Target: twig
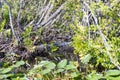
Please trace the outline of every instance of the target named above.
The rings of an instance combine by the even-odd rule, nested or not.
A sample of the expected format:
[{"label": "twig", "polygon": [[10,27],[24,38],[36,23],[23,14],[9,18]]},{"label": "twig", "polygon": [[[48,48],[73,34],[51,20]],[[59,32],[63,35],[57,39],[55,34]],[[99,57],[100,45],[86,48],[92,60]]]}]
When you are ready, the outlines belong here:
[{"label": "twig", "polygon": [[12,20],[12,14],[10,6],[8,2],[5,1],[7,0],[4,0],[4,2],[8,7],[9,15],[10,23],[13,35],[16,40],[17,38],[17,37],[14,30]]},{"label": "twig", "polygon": [[23,31],[25,29],[23,28],[22,27],[19,23],[20,19],[20,14],[22,10],[22,6],[23,8],[22,4],[22,0],[20,0],[19,3],[20,6],[17,18],[17,24],[20,30]]}]

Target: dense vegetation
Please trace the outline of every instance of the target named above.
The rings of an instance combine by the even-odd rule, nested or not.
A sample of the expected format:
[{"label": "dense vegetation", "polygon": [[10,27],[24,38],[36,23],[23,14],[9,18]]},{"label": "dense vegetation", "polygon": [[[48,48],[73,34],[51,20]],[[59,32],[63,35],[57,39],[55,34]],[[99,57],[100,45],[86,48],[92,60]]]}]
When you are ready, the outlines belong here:
[{"label": "dense vegetation", "polygon": [[120,0],[0,0],[0,80],[120,80],[120,40],[119,36],[120,36]]}]

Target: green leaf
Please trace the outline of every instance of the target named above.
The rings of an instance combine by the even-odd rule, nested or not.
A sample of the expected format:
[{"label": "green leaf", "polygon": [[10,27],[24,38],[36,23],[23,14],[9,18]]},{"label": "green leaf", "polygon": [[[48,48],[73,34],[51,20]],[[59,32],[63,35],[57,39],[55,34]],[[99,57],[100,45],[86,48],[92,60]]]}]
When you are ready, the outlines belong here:
[{"label": "green leaf", "polygon": [[26,63],[23,61],[19,61],[15,64],[18,65],[24,65]]},{"label": "green leaf", "polygon": [[70,74],[72,78],[73,76],[73,78],[79,76],[80,74],[81,73],[74,72]]},{"label": "green leaf", "polygon": [[13,69],[10,67],[8,68],[3,68],[3,69],[0,73],[4,74],[9,72]]},{"label": "green leaf", "polygon": [[50,61],[41,61],[38,65],[42,66],[41,67],[49,62]]},{"label": "green leaf", "polygon": [[17,63],[10,67],[16,68],[14,67],[18,67],[25,64],[25,62],[23,61],[17,61],[19,62],[15,62]]},{"label": "green leaf", "polygon": [[96,73],[92,73],[88,75],[87,74],[87,78],[86,76],[87,80],[98,80],[104,77],[102,76],[104,75]]},{"label": "green leaf", "polygon": [[54,52],[58,50],[58,47],[52,44],[51,45],[52,52]]},{"label": "green leaf", "polygon": [[32,26],[28,26],[30,27],[27,27],[23,33],[21,34],[23,37],[27,37],[28,36],[29,37],[32,30]]},{"label": "green leaf", "polygon": [[92,56],[89,54],[88,54],[82,59],[82,63],[87,64],[91,58]]},{"label": "green leaf", "polygon": [[44,75],[51,72],[51,69],[44,69],[46,70],[42,70],[40,73],[43,75]]},{"label": "green leaf", "polygon": [[5,30],[4,32],[6,36],[10,36],[11,34],[11,29],[7,29],[9,30]]},{"label": "green leaf", "polygon": [[0,80],[3,80],[8,77],[14,76],[14,74],[4,74],[6,75],[3,74],[1,75],[0,76]]},{"label": "green leaf", "polygon": [[65,59],[61,61],[60,61],[57,66],[59,68],[64,68],[67,64],[67,60]]},{"label": "green leaf", "polygon": [[30,33],[32,30],[32,26],[30,26],[26,28],[26,32]]},{"label": "green leaf", "polygon": [[39,64],[34,66],[33,70],[43,67],[47,62],[48,64],[48,61],[41,61]]},{"label": "green leaf", "polygon": [[10,72],[13,68],[18,67],[25,64],[25,62],[23,61],[18,61],[20,62],[15,62],[17,63],[12,66],[9,66],[9,68],[6,68],[0,69],[0,73],[4,74]]},{"label": "green leaf", "polygon": [[105,78],[108,80],[120,80],[120,76],[114,77],[109,77],[111,76]]},{"label": "green leaf", "polygon": [[106,76],[111,76],[120,75],[120,71],[118,70],[109,70],[106,72]]},{"label": "green leaf", "polygon": [[53,73],[59,73],[64,71],[64,69],[58,69]]},{"label": "green leaf", "polygon": [[49,62],[45,65],[43,66],[46,67],[48,69],[54,69],[56,65],[52,62]]},{"label": "green leaf", "polygon": [[28,46],[33,44],[33,42],[30,38],[26,38],[23,40],[25,45]]},{"label": "green leaf", "polygon": [[69,64],[71,65],[67,65],[65,68],[66,70],[75,69],[76,69],[76,66],[73,64]]},{"label": "green leaf", "polygon": [[42,67],[46,67],[48,69],[54,69],[56,65],[54,65],[56,64],[50,61],[42,61],[34,68]]},{"label": "green leaf", "polygon": [[0,32],[3,31],[4,27],[6,23],[6,22],[5,18],[0,24]]}]

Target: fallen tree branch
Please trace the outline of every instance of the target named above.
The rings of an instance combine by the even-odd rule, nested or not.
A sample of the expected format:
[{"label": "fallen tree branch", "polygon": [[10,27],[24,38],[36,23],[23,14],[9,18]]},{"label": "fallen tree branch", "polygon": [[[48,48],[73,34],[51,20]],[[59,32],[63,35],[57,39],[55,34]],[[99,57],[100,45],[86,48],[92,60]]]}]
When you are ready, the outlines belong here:
[{"label": "fallen tree branch", "polygon": [[[45,50],[50,51],[53,49],[50,47],[54,46],[58,47],[58,49],[62,47],[73,48],[70,46],[71,42],[57,42],[53,43],[51,46],[51,44],[43,45],[45,44],[39,45],[36,46],[36,51],[43,52],[45,51],[43,50],[47,51]],[[67,51],[67,49],[63,49],[63,51]],[[57,50],[56,49],[56,51],[57,51]]]},{"label": "fallen tree branch", "polygon": [[[43,22],[41,22],[41,18],[38,23],[36,24],[36,28],[40,28],[42,26],[46,25],[49,21],[50,23],[54,21],[51,21],[51,20],[54,20],[54,18],[55,18],[60,15],[59,14],[64,7],[64,6],[66,3],[64,3],[46,20],[46,18],[45,18],[45,20],[43,20]],[[49,11],[47,11],[48,13],[46,13],[47,14],[46,17],[48,16]],[[52,9],[52,6],[49,8]],[[50,5],[49,5],[50,6]],[[44,14],[45,14],[45,13]],[[40,22],[41,22],[41,23]],[[53,24],[53,23],[52,24]]]},{"label": "fallen tree branch", "polygon": [[[28,58],[36,58],[37,56],[42,57],[47,57],[45,58],[50,59],[58,61],[62,59],[63,58],[65,58],[73,60],[77,60],[76,56],[78,56],[74,54],[74,49],[71,45],[70,47],[71,42],[56,42],[54,43],[52,44],[54,45],[49,44],[45,45],[44,44],[40,45],[37,45],[35,51],[34,52],[30,54]],[[52,51],[53,47],[53,46],[57,47],[55,51]]]}]

